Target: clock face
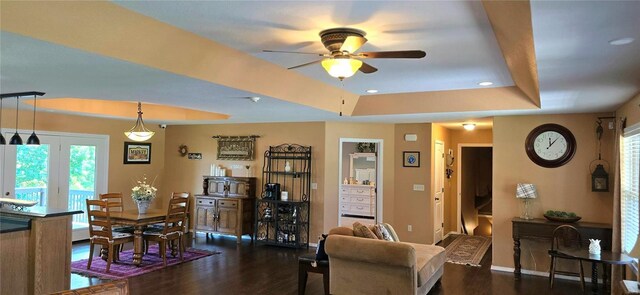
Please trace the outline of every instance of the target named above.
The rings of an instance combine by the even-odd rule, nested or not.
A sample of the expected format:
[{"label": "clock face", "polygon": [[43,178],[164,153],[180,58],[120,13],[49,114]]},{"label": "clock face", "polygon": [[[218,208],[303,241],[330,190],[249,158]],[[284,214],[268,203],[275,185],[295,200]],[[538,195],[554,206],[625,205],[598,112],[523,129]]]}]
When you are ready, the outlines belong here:
[{"label": "clock face", "polygon": [[559,133],[555,131],[546,131],[539,134],[535,139],[534,148],[534,152],[541,158],[549,161],[556,160],[564,156],[567,151],[568,151],[567,140],[564,136]]},{"label": "clock face", "polygon": [[530,132],[525,142],[526,153],[533,162],[543,167],[552,168],[561,166],[569,162],[575,154],[576,148],[576,142],[572,133],[566,128],[557,124],[545,124],[537,127]]}]

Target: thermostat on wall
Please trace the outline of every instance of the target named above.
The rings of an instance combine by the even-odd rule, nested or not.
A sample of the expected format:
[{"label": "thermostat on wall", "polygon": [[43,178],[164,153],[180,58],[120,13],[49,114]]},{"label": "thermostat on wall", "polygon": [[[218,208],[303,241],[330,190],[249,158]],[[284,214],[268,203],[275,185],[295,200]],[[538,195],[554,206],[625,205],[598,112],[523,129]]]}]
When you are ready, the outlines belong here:
[{"label": "thermostat on wall", "polygon": [[417,141],[417,134],[405,134],[405,141]]}]

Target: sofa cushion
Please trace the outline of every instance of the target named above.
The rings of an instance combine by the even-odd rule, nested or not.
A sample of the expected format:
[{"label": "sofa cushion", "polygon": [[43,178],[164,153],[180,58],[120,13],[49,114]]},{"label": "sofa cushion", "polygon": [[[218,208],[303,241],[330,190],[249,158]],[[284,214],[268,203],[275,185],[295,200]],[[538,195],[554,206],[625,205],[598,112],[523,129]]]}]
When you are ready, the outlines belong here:
[{"label": "sofa cushion", "polygon": [[375,225],[374,225],[372,230],[374,233],[378,238],[378,239],[390,241],[394,241],[393,238],[385,227],[381,224],[377,224]]},{"label": "sofa cushion", "polygon": [[391,225],[387,223],[386,223],[381,224],[385,227],[391,236],[393,240],[393,241],[397,242],[401,242],[400,241],[395,231]]},{"label": "sofa cushion", "polygon": [[354,222],[353,225],[353,231],[355,236],[360,237],[374,239],[378,239],[377,237],[367,226],[362,224],[358,222]]},{"label": "sofa cushion", "polygon": [[354,236],[354,232],[352,228],[344,227],[338,227],[331,229],[328,234],[331,235],[339,235],[350,236]]},{"label": "sofa cushion", "polygon": [[432,245],[417,244],[411,243],[405,243],[411,245],[415,249],[416,261],[416,267],[418,271],[418,286],[420,287],[430,279],[436,272],[440,268],[445,264],[446,260],[445,250],[443,247]]}]

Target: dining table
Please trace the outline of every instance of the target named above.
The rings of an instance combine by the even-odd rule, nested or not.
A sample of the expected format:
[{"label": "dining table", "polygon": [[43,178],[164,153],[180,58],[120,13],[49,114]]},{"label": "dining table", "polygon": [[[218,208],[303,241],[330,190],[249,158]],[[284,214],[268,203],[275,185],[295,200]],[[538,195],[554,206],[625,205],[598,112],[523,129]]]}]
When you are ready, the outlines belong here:
[{"label": "dining table", "polygon": [[[139,213],[137,209],[132,209],[130,210],[125,210],[121,212],[110,212],[109,216],[112,224],[115,225],[123,225],[130,226],[134,228],[133,234],[134,238],[133,253],[133,264],[138,266],[142,263],[142,259],[144,255],[144,245],[143,232],[148,225],[164,222],[166,217],[166,210],[153,209],[149,210],[145,213]],[[101,253],[101,258],[106,260],[108,256],[108,251],[106,248],[102,248]],[[173,244],[172,246],[172,252],[175,251]]]}]

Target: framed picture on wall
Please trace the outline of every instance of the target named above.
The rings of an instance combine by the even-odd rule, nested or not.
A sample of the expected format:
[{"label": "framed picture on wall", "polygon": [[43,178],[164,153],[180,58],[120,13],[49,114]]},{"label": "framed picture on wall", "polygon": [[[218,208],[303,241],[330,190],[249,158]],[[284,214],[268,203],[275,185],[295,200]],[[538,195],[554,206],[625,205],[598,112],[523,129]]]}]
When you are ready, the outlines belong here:
[{"label": "framed picture on wall", "polygon": [[403,167],[420,167],[420,152],[418,151],[403,151]]},{"label": "framed picture on wall", "polygon": [[128,142],[124,142],[124,164],[151,164],[151,143]]}]

